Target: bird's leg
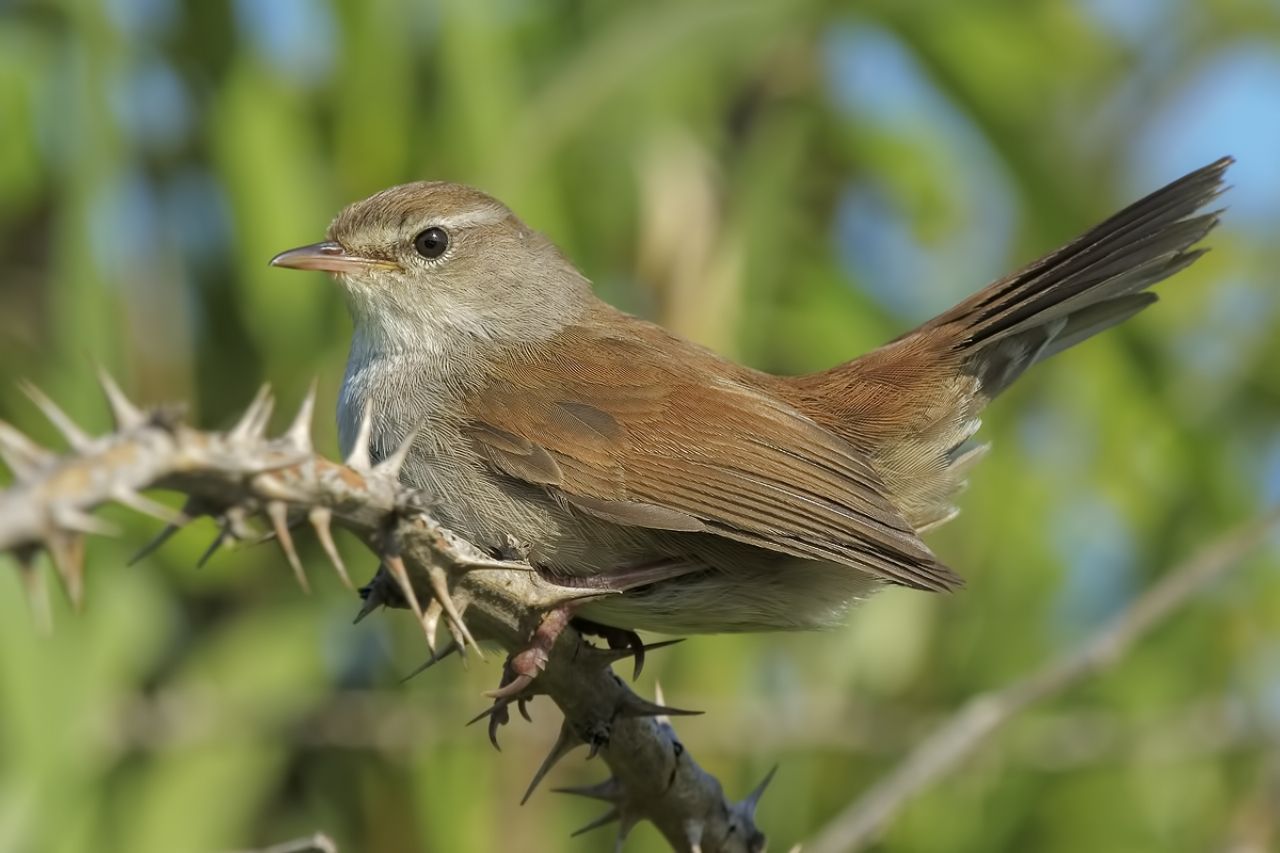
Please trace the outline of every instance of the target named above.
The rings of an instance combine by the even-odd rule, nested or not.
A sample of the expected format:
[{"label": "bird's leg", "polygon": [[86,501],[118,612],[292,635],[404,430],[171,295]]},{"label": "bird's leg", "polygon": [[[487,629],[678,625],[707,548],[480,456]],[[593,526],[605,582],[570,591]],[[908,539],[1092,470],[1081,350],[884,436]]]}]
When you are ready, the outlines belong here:
[{"label": "bird's leg", "polygon": [[[587,626],[587,632],[603,637],[613,649],[628,648],[636,660],[635,676],[639,675],[647,648],[635,632],[574,618],[574,612],[586,600],[572,600],[554,607],[543,614],[527,648],[510,656],[505,664],[503,677],[498,688],[486,694],[495,700],[495,705],[506,705],[529,688],[548,663],[551,650],[564,629],[574,622]],[[704,566],[679,559],[661,559],[589,578],[555,578],[557,583],[609,593],[621,593],[654,583],[705,570]],[[506,718],[505,708],[495,708],[489,713]],[[669,645],[673,640],[652,647]]]},{"label": "bird's leg", "polygon": [[498,729],[510,721],[509,707],[514,701],[520,713],[527,721],[531,721],[525,704],[533,697],[526,692],[540,672],[546,667],[552,647],[572,618],[573,602],[556,607],[544,614],[538,628],[534,631],[529,647],[523,651],[507,656],[498,688],[485,694],[494,700],[491,707],[473,719],[473,723],[488,716],[488,736],[495,749],[500,749],[497,737]]},{"label": "bird's leg", "polygon": [[496,700],[510,700],[529,687],[537,676],[547,666],[551,649],[560,635],[569,624],[575,607],[575,603],[567,603],[556,607],[544,613],[540,623],[534,632],[529,645],[526,649],[510,656],[506,662],[502,681],[497,689],[486,694]]}]

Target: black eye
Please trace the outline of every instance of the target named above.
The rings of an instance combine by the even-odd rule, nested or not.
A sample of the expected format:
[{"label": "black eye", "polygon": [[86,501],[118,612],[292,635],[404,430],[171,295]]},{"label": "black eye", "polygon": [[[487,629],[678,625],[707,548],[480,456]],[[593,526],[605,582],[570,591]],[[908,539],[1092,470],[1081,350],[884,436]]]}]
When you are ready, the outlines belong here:
[{"label": "black eye", "polygon": [[441,227],[431,227],[419,233],[414,239],[415,250],[424,258],[433,259],[439,258],[447,249],[449,240],[448,235]]}]

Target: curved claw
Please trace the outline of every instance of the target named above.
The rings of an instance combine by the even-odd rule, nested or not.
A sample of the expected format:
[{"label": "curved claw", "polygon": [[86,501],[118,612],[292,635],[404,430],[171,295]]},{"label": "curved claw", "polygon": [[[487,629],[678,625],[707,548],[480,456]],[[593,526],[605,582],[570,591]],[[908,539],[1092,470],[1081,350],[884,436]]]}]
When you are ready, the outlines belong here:
[{"label": "curved claw", "polygon": [[485,718],[489,720],[487,728],[489,739],[495,750],[502,752],[497,736],[499,728],[510,721],[509,706],[513,700],[509,699],[498,699],[490,706],[467,722],[467,727]]},{"label": "curved claw", "polygon": [[504,704],[500,705],[495,705],[495,712],[490,716],[487,731],[490,742],[496,751],[501,751],[498,739],[498,732],[501,726],[506,725],[510,720],[508,705]]},{"label": "curved claw", "polygon": [[494,690],[486,692],[484,696],[498,700],[512,701],[523,691],[533,683],[534,675],[519,673],[507,683]]}]

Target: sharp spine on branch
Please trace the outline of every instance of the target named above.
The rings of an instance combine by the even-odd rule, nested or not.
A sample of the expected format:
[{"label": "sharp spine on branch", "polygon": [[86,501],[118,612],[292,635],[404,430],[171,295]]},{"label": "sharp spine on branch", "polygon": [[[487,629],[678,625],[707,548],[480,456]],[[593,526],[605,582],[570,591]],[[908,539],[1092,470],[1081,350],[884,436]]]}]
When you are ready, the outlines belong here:
[{"label": "sharp spine on branch", "polygon": [[107,400],[117,431],[126,431],[134,429],[144,424],[147,420],[147,416],[129,401],[104,367],[99,366],[97,370],[99,383]]},{"label": "sharp spine on branch", "polygon": [[74,422],[57,404],[35,385],[26,381],[21,381],[20,386],[24,393],[29,397],[67,441],[73,450],[80,452],[87,450],[93,444],[93,439],[81,430]]},{"label": "sharp spine on branch", "polygon": [[198,498],[190,497],[176,516],[175,520],[166,525],[154,538],[147,543],[126,562],[130,567],[148,556],[164,544],[176,533],[196,518],[206,514],[205,506]]},{"label": "sharp spine on branch", "polygon": [[757,786],[740,805],[747,815],[754,819],[759,803],[778,770],[778,765],[775,764],[769,771]]},{"label": "sharp spine on branch", "polygon": [[437,565],[429,565],[426,570],[436,600],[440,603],[449,622],[450,631],[458,638],[464,652],[469,643],[480,659],[484,659],[483,653],[463,620],[462,613],[453,601],[448,588],[448,576],[444,569]]},{"label": "sharp spine on branch", "polygon": [[308,512],[308,520],[315,531],[318,539],[324,551],[344,585],[349,589],[355,589],[350,578],[344,563],[337,549],[332,536],[331,525],[332,512],[329,508],[322,506],[315,506]]},{"label": "sharp spine on branch", "polygon": [[230,431],[227,436],[234,442],[241,442],[257,440],[263,437],[274,406],[274,399],[271,393],[270,385],[264,383],[260,388],[240,419]]},{"label": "sharp spine on branch", "polygon": [[133,510],[164,522],[170,526],[179,527],[189,520],[183,513],[172,509],[124,486],[118,486],[111,491],[112,499],[121,504]]},{"label": "sharp spine on branch", "polygon": [[586,743],[566,718],[551,749],[535,773],[520,802],[521,805],[525,805],[541,781],[554,766],[566,755],[575,748]]},{"label": "sharp spine on branch", "polygon": [[428,604],[424,611],[423,618],[423,627],[428,647],[434,657],[436,650],[436,635],[440,617],[443,613],[443,608],[438,599],[433,598]]},{"label": "sharp spine on branch", "polygon": [[425,662],[401,679],[401,683],[405,683],[425,671],[452,654],[459,651],[460,648],[456,641],[451,640],[438,654],[433,650],[432,655]]},{"label": "sharp spine on branch", "polygon": [[410,431],[390,455],[380,461],[373,467],[374,471],[387,477],[392,480],[398,480],[400,473],[413,445],[421,433],[423,427],[420,423]]},{"label": "sharp spine on branch", "polygon": [[398,554],[383,554],[383,562],[392,578],[395,580],[419,624],[423,624],[423,611],[402,557]]},{"label": "sharp spine on branch", "polygon": [[615,714],[619,717],[625,718],[638,717],[687,716],[702,715],[703,711],[675,708],[648,701],[632,693],[627,693]]},{"label": "sharp spine on branch", "polygon": [[37,445],[10,424],[0,421],[0,458],[19,480],[27,478],[38,469],[56,460],[55,454]]},{"label": "sharp spine on branch", "polygon": [[118,527],[72,506],[63,506],[53,508],[53,520],[61,528],[78,533],[106,536],[117,536],[121,533]]},{"label": "sharp spine on branch", "polygon": [[83,602],[83,576],[84,542],[83,536],[58,531],[51,534],[45,541],[45,547],[53,558],[54,566],[62,580],[74,609],[80,610]]},{"label": "sharp spine on branch", "polygon": [[290,426],[284,436],[291,445],[302,451],[310,452],[314,449],[311,435],[312,422],[317,392],[317,381],[313,379],[305,396]]},{"label": "sharp spine on branch", "polygon": [[580,786],[570,786],[554,788],[553,792],[599,800],[616,804],[624,801],[624,792],[621,782],[615,777],[611,776],[603,781],[592,785]]},{"label": "sharp spine on branch", "polygon": [[270,501],[266,507],[267,514],[281,548],[295,575],[297,581],[303,592],[309,594],[310,590],[309,582],[296,549],[289,529],[288,514],[288,505],[281,501]]},{"label": "sharp spine on branch", "polygon": [[372,432],[372,401],[366,399],[358,426],[357,433],[350,452],[344,462],[349,468],[364,473],[371,469],[370,443]]}]

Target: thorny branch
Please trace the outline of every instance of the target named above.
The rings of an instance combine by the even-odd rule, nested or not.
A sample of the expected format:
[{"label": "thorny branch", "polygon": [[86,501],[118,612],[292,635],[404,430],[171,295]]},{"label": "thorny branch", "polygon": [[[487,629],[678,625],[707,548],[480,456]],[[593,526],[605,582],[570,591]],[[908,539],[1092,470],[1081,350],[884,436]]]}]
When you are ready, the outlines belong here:
[{"label": "thorny branch", "polygon": [[[216,517],[221,531],[204,559],[228,541],[255,536],[246,522],[265,516],[301,586],[307,578],[293,545],[293,528],[304,521],[312,527],[342,580],[351,585],[331,538],[333,524],[350,530],[382,559],[383,566],[362,592],[361,618],[383,605],[411,609],[433,653],[424,668],[452,654],[480,653],[476,638],[492,641],[509,651],[522,650],[545,612],[558,605],[607,592],[555,584],[522,561],[493,559],[436,524],[426,498],[398,481],[407,446],[374,465],[367,454],[368,413],[354,454],[340,465],[315,454],[309,434],[314,395],[309,395],[290,428],[278,439],[265,437],[273,401],[264,388],[235,427],[224,433],[193,430],[172,410],[139,411],[104,373],[102,382],[117,425],[111,434],[89,437],[36,388],[25,389],[71,445],[61,456],[37,445],[9,425],[0,421],[0,459],[12,470],[16,482],[0,495],[0,551],[15,554],[35,615],[48,617],[47,593],[34,559],[47,550],[73,604],[81,600],[85,535],[115,532],[90,512],[102,503],[117,502],[166,521],[168,526],[139,556],[148,553],[196,516]],[[741,802],[729,801],[715,778],[701,769],[677,738],[668,718],[684,712],[639,698],[610,667],[637,650],[595,648],[570,627],[557,640],[544,670],[527,691],[496,703],[472,722],[488,717],[491,740],[510,709],[544,693],[565,713],[559,736],[525,795],[526,800],[553,765],[580,745],[601,756],[613,775],[599,784],[559,791],[601,800],[609,809],[580,832],[617,822],[619,847],[637,821],[652,820],[676,851],[762,851],[766,840],[755,824],[755,811],[769,778]],[[910,799],[957,767],[1015,715],[1115,663],[1150,630],[1241,560],[1280,522],[1278,512],[1228,534],[1195,558],[1175,569],[1078,649],[1008,687],[974,698],[916,747],[898,767],[837,816],[809,849],[818,853],[859,849],[869,843]],[[141,494],[151,488],[177,490],[189,498],[179,514]],[[441,621],[451,638],[441,647],[436,640]]]},{"label": "thorny branch", "polygon": [[1002,688],[974,697],[918,744],[896,768],[838,814],[806,849],[810,853],[843,853],[866,848],[911,799],[955,769],[1009,721],[1033,705],[1063,691],[1118,662],[1136,642],[1194,596],[1241,562],[1280,524],[1280,509],[1232,530],[1193,557],[1166,573],[1158,582],[1078,647],[1020,680]]},{"label": "thorny branch", "polygon": [[[209,514],[221,528],[205,559],[226,542],[254,536],[247,521],[265,516],[301,586],[307,587],[306,573],[293,547],[293,526],[310,524],[343,581],[351,584],[331,540],[333,524],[351,531],[382,559],[382,567],[361,593],[365,601],[358,619],[381,606],[408,607],[422,627],[433,664],[452,653],[480,655],[477,638],[494,642],[511,653],[525,647],[544,612],[569,602],[610,592],[557,585],[520,560],[495,560],[441,527],[431,518],[428,498],[401,483],[398,476],[410,442],[375,465],[368,455],[368,411],[352,455],[340,465],[315,453],[310,436],[314,389],[283,436],[266,437],[273,399],[264,387],[232,430],[217,432],[194,430],[173,410],[139,410],[104,373],[100,378],[115,420],[115,430],[105,436],[90,437],[38,389],[25,389],[71,446],[69,452],[56,455],[0,421],[0,457],[13,473],[16,481],[0,495],[0,551],[15,554],[34,613],[48,615],[47,592],[34,560],[47,550],[73,604],[81,600],[85,535],[114,533],[113,528],[90,513],[100,504],[116,502],[164,520],[168,526],[142,553],[151,551],[193,518]],[[526,800],[553,765],[580,745],[601,756],[613,775],[597,785],[561,791],[600,800],[608,811],[579,832],[616,822],[618,846],[638,821],[651,820],[676,851],[755,851],[764,849],[765,837],[755,825],[755,811],[768,779],[741,802],[727,799],[718,780],[703,770],[677,738],[668,716],[687,713],[640,698],[612,670],[611,664],[641,651],[593,647],[570,627],[556,641],[544,670],[528,689],[485,710],[493,742],[513,703],[519,708],[536,695],[547,695],[565,714],[558,739],[527,789]],[[176,490],[188,497],[179,514],[143,495],[152,488]],[[437,636],[441,622],[451,637],[441,645]]]}]

